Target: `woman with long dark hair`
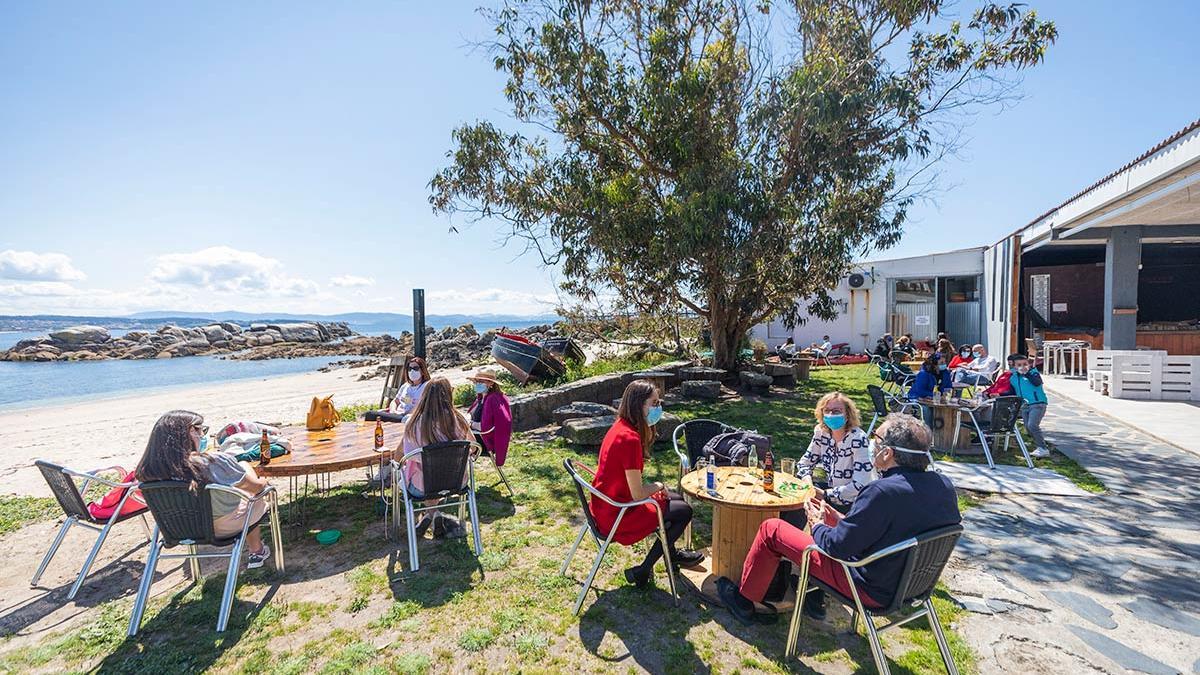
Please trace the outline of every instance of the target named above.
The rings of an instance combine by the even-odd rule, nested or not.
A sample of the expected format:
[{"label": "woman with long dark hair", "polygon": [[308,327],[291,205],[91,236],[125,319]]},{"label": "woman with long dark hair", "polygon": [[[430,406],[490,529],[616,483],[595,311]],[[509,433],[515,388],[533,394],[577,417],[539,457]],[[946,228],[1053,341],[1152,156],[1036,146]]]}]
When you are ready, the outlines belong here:
[{"label": "woman with long dark hair", "polygon": [[[939,352],[934,352],[925,359],[908,393],[909,400],[927,399],[932,398],[936,390],[945,393],[952,390],[951,378],[947,363],[943,362]],[[922,403],[921,407],[924,421],[932,428],[933,422],[932,410]]]},{"label": "woman with long dark hair", "polygon": [[[164,414],[155,422],[143,456],[135,470],[138,481],[176,480],[190,482],[193,491],[200,491],[210,483],[234,487],[252,494],[260,492],[269,483],[257,475],[249,464],[237,461],[233,454],[216,450],[200,453],[201,439],[207,435],[208,428],[199,414],[190,411],[176,410]],[[234,495],[217,492],[212,495],[213,529],[216,537],[229,537],[240,533],[248,511],[250,521],[257,523],[265,513],[268,504],[262,500],[251,503]],[[263,543],[259,526],[255,525],[247,531],[248,568],[261,567],[269,557],[271,551]]]},{"label": "woman with long dark hair", "polygon": [[[687,566],[698,564],[704,557],[702,553],[685,549],[676,549],[675,543],[685,530],[692,517],[692,508],[679,496],[668,492],[661,482],[646,483],[643,479],[644,460],[648,458],[657,434],[655,427],[662,415],[661,397],[655,385],[645,380],[635,380],[626,387],[619,407],[617,420],[607,433],[601,445],[593,487],[617,502],[628,502],[654,497],[662,511],[671,560],[677,564]],[[612,540],[623,545],[630,545],[654,534],[658,524],[658,517],[654,506],[646,504],[627,510]],[[626,579],[635,586],[644,587],[650,580],[654,566],[663,554],[661,543],[656,540],[642,563],[624,571]],[[600,499],[592,499],[590,508],[597,525],[602,532],[610,532],[619,510]]]}]

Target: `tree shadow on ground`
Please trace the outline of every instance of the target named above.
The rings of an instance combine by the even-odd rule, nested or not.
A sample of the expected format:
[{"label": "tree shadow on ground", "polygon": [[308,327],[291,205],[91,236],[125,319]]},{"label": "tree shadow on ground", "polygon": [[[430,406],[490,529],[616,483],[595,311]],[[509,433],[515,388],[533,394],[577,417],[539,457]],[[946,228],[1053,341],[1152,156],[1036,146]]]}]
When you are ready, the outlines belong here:
[{"label": "tree shadow on ground", "polygon": [[262,609],[270,604],[279,588],[279,581],[270,586],[262,599],[257,604],[234,598],[226,631],[219,633],[215,630],[225,579],[221,577],[207,577],[201,586],[190,585],[174,594],[165,606],[143,622],[137,636],[124,638],[96,668],[96,672],[131,673],[154,672],[201,672],[207,670],[229,649],[236,645],[252,626],[266,630],[271,628],[255,624],[255,620]]}]

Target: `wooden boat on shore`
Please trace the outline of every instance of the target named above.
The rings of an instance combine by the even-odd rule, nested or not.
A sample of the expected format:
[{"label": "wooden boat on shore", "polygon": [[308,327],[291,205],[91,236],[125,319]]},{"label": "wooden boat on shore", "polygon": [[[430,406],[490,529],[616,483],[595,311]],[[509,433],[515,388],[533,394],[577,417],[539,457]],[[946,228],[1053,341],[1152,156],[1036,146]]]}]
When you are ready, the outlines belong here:
[{"label": "wooden boat on shore", "polygon": [[561,359],[582,363],[586,362],[586,354],[575,340],[569,337],[558,337],[548,339],[542,342],[541,346],[548,351]]},{"label": "wooden boat on shore", "polygon": [[498,333],[492,343],[491,352],[494,359],[508,370],[522,384],[532,380],[549,380],[565,375],[566,368],[562,360],[543,347],[519,335]]}]

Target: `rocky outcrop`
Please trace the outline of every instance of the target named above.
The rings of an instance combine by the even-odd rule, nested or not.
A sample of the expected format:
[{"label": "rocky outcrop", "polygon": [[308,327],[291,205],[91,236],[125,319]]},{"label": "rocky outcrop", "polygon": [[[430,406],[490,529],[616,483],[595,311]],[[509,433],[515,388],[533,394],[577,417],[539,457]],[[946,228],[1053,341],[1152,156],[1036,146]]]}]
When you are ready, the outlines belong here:
[{"label": "rocky outcrop", "polygon": [[[248,330],[227,321],[191,328],[167,324],[154,331],[134,330],[114,339],[104,327],[85,325],[71,327],[19,342],[7,351],[0,352],[0,361],[49,361],[171,358],[183,356],[225,354],[249,354],[248,358],[272,358],[302,355],[340,354],[387,355],[400,352],[402,345],[392,337],[368,338],[358,336],[344,323],[255,324]],[[255,355],[256,348],[278,345],[280,353],[260,356]],[[317,353],[289,354],[286,349],[301,346],[318,348]],[[367,342],[345,346],[358,338]]]}]

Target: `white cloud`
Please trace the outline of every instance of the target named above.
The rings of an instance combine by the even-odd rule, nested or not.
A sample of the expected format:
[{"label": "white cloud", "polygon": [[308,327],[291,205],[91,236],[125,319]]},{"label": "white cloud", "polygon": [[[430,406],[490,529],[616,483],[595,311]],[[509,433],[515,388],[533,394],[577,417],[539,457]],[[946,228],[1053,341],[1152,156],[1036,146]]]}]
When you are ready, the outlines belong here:
[{"label": "white cloud", "polygon": [[358,288],[367,287],[375,285],[375,280],[371,278],[352,275],[344,275],[330,278],[330,284],[336,287],[345,288]]},{"label": "white cloud", "polygon": [[288,276],[279,260],[225,246],[216,246],[189,253],[175,253],[158,256],[150,273],[151,280],[162,283],[193,287],[213,292],[243,295],[297,297],[315,294],[320,289],[315,282],[297,277]]},{"label": "white cloud", "polygon": [[84,273],[74,267],[69,256],[59,253],[39,253],[28,251],[5,250],[0,252],[0,278],[16,280],[54,282],[73,281],[85,279]]},{"label": "white cloud", "polygon": [[557,299],[553,294],[542,294],[498,288],[477,289],[473,288],[436,290],[427,293],[426,312],[432,314],[460,313],[529,314],[534,314],[550,312],[556,307]]}]

